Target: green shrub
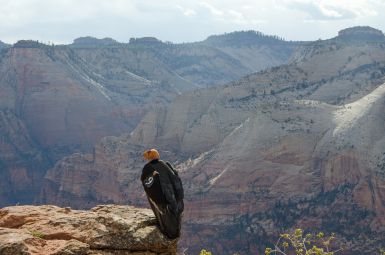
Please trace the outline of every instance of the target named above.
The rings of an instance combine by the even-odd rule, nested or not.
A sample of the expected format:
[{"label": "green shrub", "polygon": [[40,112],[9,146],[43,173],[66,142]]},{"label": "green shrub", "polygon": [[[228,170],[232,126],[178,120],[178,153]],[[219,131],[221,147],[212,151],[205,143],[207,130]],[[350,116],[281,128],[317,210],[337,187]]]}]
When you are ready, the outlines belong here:
[{"label": "green shrub", "polygon": [[278,254],[285,255],[290,252],[291,253],[294,251],[296,255],[335,255],[343,249],[341,248],[334,250],[332,248],[332,242],[335,238],[333,233],[329,236],[325,236],[323,232],[319,232],[319,233],[315,235],[309,234],[304,235],[303,230],[301,229],[297,229],[292,233],[287,233],[281,234],[277,242],[274,246],[274,248],[267,247],[265,250],[265,255],[274,255]]},{"label": "green shrub", "polygon": [[[303,255],[336,255],[343,250],[341,247],[336,249],[336,245],[332,244],[335,239],[334,232],[330,236],[326,236],[322,231],[315,235],[309,233],[305,235],[302,229],[296,229],[294,232],[281,234],[280,237],[274,246],[274,248],[267,247],[265,250],[265,255],[286,255],[290,254]],[[211,255],[213,254],[209,251],[202,249],[199,255]],[[379,255],[385,255],[385,250],[380,248]]]},{"label": "green shrub", "polygon": [[29,231],[32,236],[42,239],[45,237],[45,234],[39,231],[35,230],[31,230]]},{"label": "green shrub", "polygon": [[212,255],[212,253],[204,249],[202,250],[201,251],[199,255]]}]

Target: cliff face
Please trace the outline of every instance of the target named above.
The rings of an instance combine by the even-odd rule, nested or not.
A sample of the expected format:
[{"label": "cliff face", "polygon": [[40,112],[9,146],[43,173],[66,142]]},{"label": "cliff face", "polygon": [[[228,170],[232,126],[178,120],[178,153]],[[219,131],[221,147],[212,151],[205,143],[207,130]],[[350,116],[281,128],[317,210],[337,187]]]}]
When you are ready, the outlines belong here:
[{"label": "cliff face", "polygon": [[[0,60],[0,132],[1,136],[0,149],[1,154],[0,159],[2,176],[1,180],[8,189],[2,191],[0,205],[4,205],[33,202],[46,170],[57,160],[76,151],[89,151],[96,141],[107,135],[118,135],[133,128],[144,113],[137,100],[135,108],[132,97],[120,96],[120,101],[112,98],[118,94],[108,90],[100,83],[94,79],[91,71],[86,71],[81,60],[75,58],[69,49],[61,50],[46,46],[26,48],[22,45],[3,51]],[[152,91],[146,85],[146,91]]]},{"label": "cliff face", "polygon": [[231,81],[244,75],[269,66],[285,63],[289,58],[295,47],[295,43],[283,42],[277,46],[282,52],[271,57],[270,51],[275,50],[256,41],[246,47],[224,44],[218,48],[204,43],[186,44],[167,44],[159,41],[155,44],[144,40],[140,40],[127,44],[118,43],[108,38],[100,40],[88,37],[75,40],[73,45],[50,46],[27,40],[20,41],[13,46],[0,44],[0,175],[0,186],[5,188],[0,190],[0,205],[10,205],[18,203],[35,203],[45,173],[57,160],[76,152],[90,152],[97,141],[106,136],[114,135],[118,136],[132,131],[151,107],[168,104],[174,97],[184,91]]},{"label": "cliff face", "polygon": [[370,41],[379,42],[384,42],[385,40],[385,36],[381,30],[376,29],[369,27],[365,26],[363,27],[355,27],[349,28],[339,31],[338,36],[337,38],[340,39],[350,41],[355,41],[362,42],[370,40]]},{"label": "cliff face", "polygon": [[[97,68],[97,72],[117,81],[130,75],[142,78],[150,82],[169,84],[180,91],[192,90],[190,88],[209,87],[230,82],[238,79],[245,75],[270,67],[287,63],[293,53],[300,44],[295,42],[288,42],[269,36],[258,35],[253,31],[216,36],[214,43],[209,39],[200,42],[177,44],[165,43],[153,37],[137,38],[132,38],[128,44],[119,44],[112,47],[99,47],[104,39],[89,43],[88,45],[72,44],[71,47],[78,55]],[[243,43],[247,37],[247,44]]]},{"label": "cliff face", "polygon": [[[164,158],[173,162],[180,169],[186,192],[186,207],[182,245],[188,247],[190,252],[197,253],[200,247],[208,248],[219,254],[237,252],[248,254],[263,250],[263,245],[275,240],[279,232],[298,227],[337,233],[349,246],[349,254],[363,254],[372,252],[384,242],[385,224],[383,217],[385,210],[384,148],[385,60],[384,44],[352,44],[331,41],[311,43],[303,48],[301,56],[295,56],[292,64],[274,68],[248,76],[235,83],[222,87],[196,91],[179,96],[169,106],[156,108],[149,112],[130,135],[105,138],[97,145],[93,154],[68,157],[60,161],[47,173],[42,202],[61,202],[79,205],[87,197],[76,192],[84,187],[91,191],[93,203],[111,200],[121,202],[146,203],[138,178],[143,163],[140,154],[144,147],[159,147]],[[76,178],[79,174],[89,179]]]},{"label": "cliff face", "polygon": [[40,185],[35,184],[40,183],[45,173],[44,169],[47,169],[50,165],[46,155],[44,155],[30,135],[23,121],[14,114],[13,110],[0,110],[0,131],[1,135],[0,144],[0,187],[0,205],[7,204],[13,204],[18,203],[13,199],[17,198],[20,203],[26,203],[35,199],[35,194],[39,193]]},{"label": "cliff face", "polygon": [[83,154],[77,153],[65,158],[56,164],[54,170],[47,172],[41,194],[40,199],[40,203],[56,204],[64,206],[72,206],[78,208],[89,208],[97,204],[97,201],[101,201],[119,203],[126,203],[140,205],[147,204],[140,180],[141,168],[144,162],[138,157],[139,152],[143,151],[144,147],[132,144],[127,142],[127,136],[120,137],[108,137],[104,138],[96,145],[92,154]]},{"label": "cliff face", "polygon": [[150,209],[140,209],[130,206],[104,205],[93,208],[89,211],[80,211],[54,206],[44,205],[46,206],[17,206],[0,209],[0,254],[9,255],[21,254],[50,255],[68,254],[117,255],[133,254],[142,255],[176,255],[177,240],[169,240],[161,234],[156,226],[156,221]]},{"label": "cliff face", "polygon": [[[357,28],[342,32],[340,36],[359,37],[358,41],[332,39],[302,44],[293,56],[293,45],[282,42],[270,46],[254,44],[255,35],[244,34],[247,48],[238,41],[236,33],[195,44],[169,45],[149,38],[126,45],[94,46],[95,41],[79,45],[51,47],[25,41],[1,52],[0,59],[0,174],[0,204],[29,203],[41,189],[40,203],[89,208],[101,203],[148,204],[138,178],[142,167],[141,152],[148,147],[160,147],[162,157],[174,163],[181,172],[186,191],[186,207],[182,245],[195,255],[202,246],[218,253],[255,253],[286,229],[298,227],[335,232],[349,244],[350,254],[363,254],[384,242],[384,173],[385,165],[384,120],[385,44],[372,36],[361,36],[366,33],[379,35],[378,31]],[[291,63],[252,74],[225,86],[199,90],[175,96],[183,91],[213,83],[226,82],[261,66],[258,60],[268,58],[276,49],[278,53],[268,65],[282,63],[292,56]],[[106,135],[118,135],[124,132],[128,134],[114,137]]]}]

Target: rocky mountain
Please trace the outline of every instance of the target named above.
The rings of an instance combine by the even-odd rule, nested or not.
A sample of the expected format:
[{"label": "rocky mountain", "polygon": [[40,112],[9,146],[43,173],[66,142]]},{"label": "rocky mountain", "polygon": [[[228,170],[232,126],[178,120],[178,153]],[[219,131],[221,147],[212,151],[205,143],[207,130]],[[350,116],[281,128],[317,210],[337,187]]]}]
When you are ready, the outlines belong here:
[{"label": "rocky mountain", "polygon": [[11,46],[1,41],[0,42],[0,49],[9,47]]},{"label": "rocky mountain", "polygon": [[277,36],[273,36],[265,35],[263,33],[251,30],[247,31],[239,31],[218,35],[214,35],[210,36],[205,40],[200,43],[217,47],[237,47],[248,46],[263,45],[267,45],[272,46],[270,45],[288,44],[285,40]]},{"label": "rocky mountain", "polygon": [[87,36],[85,37],[76,38],[73,42],[72,46],[109,46],[118,44],[119,43],[115,40],[111,38],[96,39],[95,37]]},{"label": "rocky mountain", "polygon": [[365,42],[369,41],[374,42],[384,42],[385,40],[385,36],[381,30],[376,29],[369,27],[365,26],[367,27],[355,27],[349,28],[342,30],[338,33],[338,38],[344,40],[352,42],[353,41],[358,41]]},{"label": "rocky mountain", "polygon": [[[253,53],[252,48],[269,48],[269,46],[256,44],[234,48],[230,44],[227,51],[202,43],[188,44],[173,44],[147,38],[134,39],[128,44],[119,43],[110,38],[98,39],[90,37],[77,38],[72,45],[46,45],[38,41],[22,40],[0,51],[0,159],[0,205],[13,205],[17,203],[31,203],[35,201],[40,191],[42,181],[47,169],[53,166],[56,161],[75,152],[90,152],[96,142],[103,137],[113,135],[117,136],[132,131],[150,108],[168,104],[176,96],[185,91],[190,91],[210,84],[213,85],[239,78],[245,74],[270,66],[287,62],[295,48],[296,43],[282,42],[281,48],[286,54],[268,56],[261,51]],[[248,55],[249,59],[242,57]]]},{"label": "rocky mountain", "polygon": [[276,240],[278,233],[297,227],[315,231],[335,232],[347,246],[347,254],[373,254],[385,241],[385,172],[384,168],[385,132],[385,121],[383,112],[385,101],[385,42],[365,36],[373,30],[359,28],[350,30],[358,37],[367,38],[363,40],[342,40],[341,35],[329,40],[304,43],[293,55],[290,63],[249,75],[235,82],[219,87],[198,90],[178,96],[167,107],[153,107],[131,133],[118,137],[107,137],[98,142],[92,154],[74,154],[59,161],[47,173],[41,196],[42,202],[88,207],[104,201],[119,203],[147,204],[138,180],[143,162],[140,155],[144,148],[159,147],[164,158],[174,163],[180,171],[186,190],[187,198],[181,245],[189,248],[189,254],[196,254],[200,248],[207,248],[218,254],[230,254],[234,252],[245,254],[260,252],[265,246]]},{"label": "rocky mountain", "polygon": [[7,255],[23,254],[38,255],[57,255],[61,254],[92,255],[127,255],[131,254],[142,255],[176,255],[177,240],[170,240],[164,237],[156,226],[156,220],[151,210],[137,208],[130,206],[102,205],[93,208],[89,211],[77,211],[68,207],[62,208],[55,206],[47,205],[43,206],[17,206],[0,209],[0,254]]},{"label": "rocky mountain", "polygon": [[126,90],[130,90],[129,94],[118,90],[114,91],[114,87],[122,86],[123,82],[119,83],[105,79],[97,73],[69,48],[58,48],[44,45],[30,41],[21,41],[11,48],[2,51],[0,67],[0,108],[1,116],[0,123],[1,136],[0,157],[3,187],[10,188],[1,190],[2,197],[9,197],[1,200],[0,204],[10,204],[32,202],[44,174],[47,169],[52,163],[66,155],[78,151],[90,151],[96,141],[107,135],[119,135],[134,128],[145,112],[145,104],[150,103],[160,103],[167,102],[178,93],[167,84],[156,85],[131,76],[125,80]]},{"label": "rocky mountain", "polygon": [[[159,82],[172,84],[182,91],[221,84],[236,80],[245,75],[270,67],[287,63],[296,49],[302,43],[285,41],[272,36],[268,36],[252,31],[243,31],[234,33],[213,36],[201,42],[177,44],[163,42],[153,37],[137,38],[131,38],[130,43],[112,44],[106,48],[100,48],[101,40],[94,39],[87,44],[77,43],[77,38],[71,46],[83,59],[97,67],[101,67],[98,72],[108,72],[108,76],[119,78],[127,71],[151,81],[155,79]],[[114,72],[116,66],[122,66],[127,70],[118,70]],[[110,64],[112,58],[114,62]]]}]

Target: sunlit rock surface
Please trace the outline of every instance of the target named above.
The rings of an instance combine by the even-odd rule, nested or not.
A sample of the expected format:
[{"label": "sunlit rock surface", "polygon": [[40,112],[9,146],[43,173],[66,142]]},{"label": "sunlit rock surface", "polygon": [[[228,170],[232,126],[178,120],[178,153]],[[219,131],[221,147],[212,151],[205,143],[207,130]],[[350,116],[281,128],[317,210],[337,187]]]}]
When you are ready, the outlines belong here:
[{"label": "sunlit rock surface", "polygon": [[103,205],[95,207],[88,211],[80,211],[48,205],[42,206],[16,206],[0,209],[0,254],[7,255],[28,254],[41,255],[66,254],[119,255],[133,254],[140,255],[172,255],[176,254],[177,240],[168,240],[157,228],[155,218],[151,210],[135,208],[131,206]]}]

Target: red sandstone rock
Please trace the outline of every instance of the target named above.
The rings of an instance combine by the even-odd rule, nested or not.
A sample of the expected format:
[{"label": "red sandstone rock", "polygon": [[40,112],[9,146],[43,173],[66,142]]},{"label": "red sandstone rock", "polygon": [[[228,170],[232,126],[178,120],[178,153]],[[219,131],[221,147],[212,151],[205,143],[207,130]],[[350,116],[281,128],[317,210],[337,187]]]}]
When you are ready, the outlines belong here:
[{"label": "red sandstone rock", "polygon": [[140,209],[129,206],[105,205],[99,206],[87,211],[81,211],[45,205],[47,206],[17,206],[0,209],[0,254],[9,255],[23,254],[40,255],[78,254],[123,255],[127,254],[148,255],[156,254],[171,255],[176,253],[176,240],[170,241],[160,233],[156,225],[156,221],[151,211],[147,209]]},{"label": "red sandstone rock", "polygon": [[352,238],[347,243],[353,254],[362,254],[362,250],[373,249],[384,242],[384,150],[385,146],[384,125],[385,86],[380,78],[372,80],[372,75],[383,69],[384,52],[381,45],[371,45],[365,48],[365,54],[348,60],[351,55],[361,52],[361,46],[337,45],[332,42],[322,43],[303,48],[306,53],[294,64],[273,69],[246,77],[234,85],[189,93],[178,97],[169,107],[156,109],[145,116],[136,129],[128,136],[103,138],[92,154],[75,154],[61,160],[47,173],[42,194],[42,202],[88,207],[101,202],[113,201],[119,203],[148,204],[138,179],[143,163],[140,158],[144,148],[157,146],[161,148],[162,157],[174,162],[181,171],[186,190],[186,206],[182,244],[195,254],[201,248],[211,248],[219,254],[234,252],[253,253],[263,249],[263,245],[270,241],[275,241],[280,231],[299,227],[338,233],[343,238]]}]

